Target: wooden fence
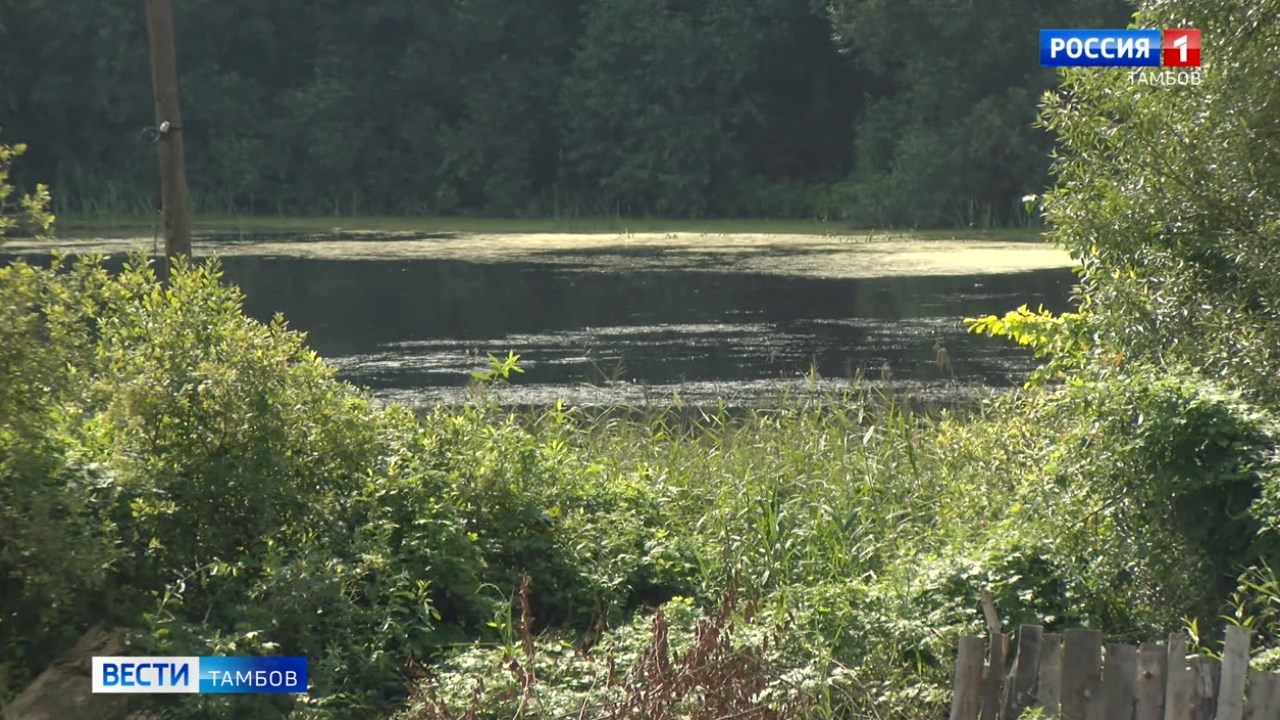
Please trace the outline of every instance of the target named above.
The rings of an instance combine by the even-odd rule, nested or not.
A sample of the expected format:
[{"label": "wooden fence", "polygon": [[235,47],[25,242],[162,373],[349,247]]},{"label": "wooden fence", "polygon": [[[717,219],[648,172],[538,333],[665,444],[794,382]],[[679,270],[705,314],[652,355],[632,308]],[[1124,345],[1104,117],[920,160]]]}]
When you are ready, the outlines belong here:
[{"label": "wooden fence", "polygon": [[1144,643],[1139,646],[1103,643],[1099,630],[1068,630],[1061,634],[1043,632],[1040,626],[1022,625],[1017,632],[1017,658],[1008,660],[1012,635],[992,631],[987,643],[977,636],[961,637],[955,669],[954,692],[950,720],[1013,720],[1038,707],[1044,716],[1071,720],[1280,720],[1280,674],[1249,671],[1249,631],[1235,626],[1227,626],[1222,660],[1206,657],[1187,657],[1186,638],[1180,634],[1171,635],[1167,643]]}]

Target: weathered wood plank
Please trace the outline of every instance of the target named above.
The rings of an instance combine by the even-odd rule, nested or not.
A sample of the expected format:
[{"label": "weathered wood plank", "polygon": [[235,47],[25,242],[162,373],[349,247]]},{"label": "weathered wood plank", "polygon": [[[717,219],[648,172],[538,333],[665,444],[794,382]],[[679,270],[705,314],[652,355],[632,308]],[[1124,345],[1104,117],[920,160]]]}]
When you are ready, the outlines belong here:
[{"label": "weathered wood plank", "polygon": [[1021,625],[1018,631],[1017,654],[1006,684],[1003,712],[1001,716],[1003,720],[1016,720],[1034,701],[1034,689],[1036,677],[1039,667],[1041,639],[1043,631],[1042,626],[1028,625]]},{"label": "weathered wood plank", "polygon": [[1170,635],[1167,649],[1166,688],[1164,708],[1164,720],[1191,720],[1193,687],[1193,676],[1186,663],[1186,637],[1180,633]]},{"label": "weathered wood plank", "polygon": [[1243,720],[1244,695],[1249,663],[1249,630],[1239,626],[1231,625],[1226,628],[1220,680],[1216,705],[1216,720]]},{"label": "weathered wood plank", "polygon": [[1056,633],[1044,633],[1041,640],[1039,668],[1036,692],[1036,706],[1043,708],[1045,717],[1057,717],[1060,707],[1062,682],[1062,652],[1061,635]]},{"label": "weathered wood plank", "polygon": [[1134,716],[1136,720],[1164,720],[1165,688],[1168,656],[1163,645],[1156,643],[1143,643],[1138,650],[1138,668],[1135,693],[1136,703]]},{"label": "weathered wood plank", "polygon": [[1280,716],[1280,675],[1256,671],[1249,674],[1248,696],[1244,714],[1245,720],[1277,720]]},{"label": "weathered wood plank", "polygon": [[1221,662],[1212,658],[1198,656],[1193,658],[1190,663],[1194,679],[1193,685],[1192,712],[1192,720],[1214,720],[1214,714],[1216,710],[1218,690],[1221,672]]},{"label": "weathered wood plank", "polygon": [[1119,644],[1107,644],[1103,668],[1102,687],[1102,702],[1104,709],[1103,715],[1106,720],[1132,720],[1134,714],[1136,699],[1137,662],[1138,650],[1134,646]]},{"label": "weathered wood plank", "polygon": [[996,720],[1001,706],[1000,702],[1006,670],[1006,658],[1009,648],[1008,635],[997,631],[990,633],[988,663],[983,680],[984,684],[982,703],[981,720]]},{"label": "weathered wood plank", "polygon": [[998,634],[1002,632],[1002,625],[994,605],[993,599],[989,591],[983,590],[980,594],[980,603],[984,617],[986,623],[990,634]]},{"label": "weathered wood plank", "polygon": [[964,636],[959,639],[953,690],[953,699],[950,720],[974,720],[978,715],[981,699],[983,664],[983,639],[975,636]]},{"label": "weathered wood plank", "polygon": [[1102,678],[1101,662],[1102,636],[1100,630],[1072,629],[1064,632],[1061,705],[1060,717],[1064,720],[1101,720],[1102,702],[1101,688]]}]

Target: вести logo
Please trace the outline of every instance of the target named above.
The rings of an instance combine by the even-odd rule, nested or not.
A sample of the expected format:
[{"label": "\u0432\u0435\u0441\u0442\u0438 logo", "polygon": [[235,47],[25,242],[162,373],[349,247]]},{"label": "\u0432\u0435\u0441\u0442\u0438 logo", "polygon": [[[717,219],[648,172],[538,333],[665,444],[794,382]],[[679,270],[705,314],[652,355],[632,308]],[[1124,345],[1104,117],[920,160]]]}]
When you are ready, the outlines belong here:
[{"label": "\u0432\u0435\u0441\u0442\u0438 logo", "polygon": [[92,658],[92,692],[99,693],[143,694],[160,693],[306,693],[308,686],[307,662],[305,657],[97,657]]}]

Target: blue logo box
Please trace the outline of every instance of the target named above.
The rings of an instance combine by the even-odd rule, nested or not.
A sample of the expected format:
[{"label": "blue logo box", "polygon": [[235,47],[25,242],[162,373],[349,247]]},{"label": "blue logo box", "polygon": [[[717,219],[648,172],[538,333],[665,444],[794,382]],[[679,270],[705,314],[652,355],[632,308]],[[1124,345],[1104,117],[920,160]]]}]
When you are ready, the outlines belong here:
[{"label": "blue logo box", "polygon": [[201,657],[199,665],[199,683],[200,693],[305,693],[307,689],[307,662],[305,657]]},{"label": "blue logo box", "polygon": [[92,688],[94,693],[148,694],[159,693],[242,694],[255,693],[306,693],[308,685],[307,662],[306,657],[94,657],[92,663]]},{"label": "blue logo box", "polygon": [[1043,29],[1040,33],[1040,47],[1041,65],[1046,67],[1161,67],[1162,35],[1161,30],[1089,30]]}]

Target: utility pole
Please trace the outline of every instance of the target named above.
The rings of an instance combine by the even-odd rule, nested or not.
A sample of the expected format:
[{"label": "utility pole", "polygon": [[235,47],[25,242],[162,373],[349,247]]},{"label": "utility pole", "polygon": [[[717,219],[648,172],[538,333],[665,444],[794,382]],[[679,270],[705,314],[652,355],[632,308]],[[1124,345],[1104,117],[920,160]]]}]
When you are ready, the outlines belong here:
[{"label": "utility pole", "polygon": [[185,170],[184,150],[178,91],[172,0],[144,0],[149,37],[158,153],[165,246],[166,268],[176,256],[191,256],[189,204]]}]

